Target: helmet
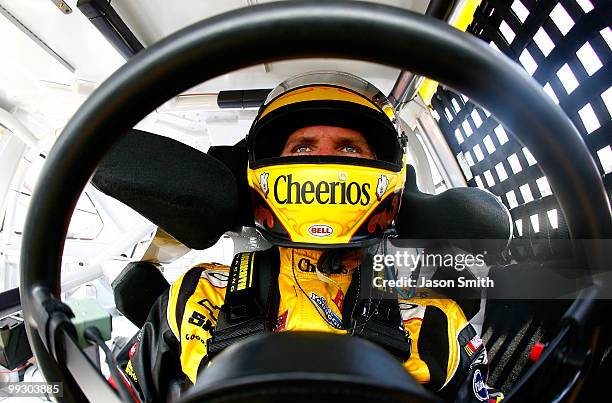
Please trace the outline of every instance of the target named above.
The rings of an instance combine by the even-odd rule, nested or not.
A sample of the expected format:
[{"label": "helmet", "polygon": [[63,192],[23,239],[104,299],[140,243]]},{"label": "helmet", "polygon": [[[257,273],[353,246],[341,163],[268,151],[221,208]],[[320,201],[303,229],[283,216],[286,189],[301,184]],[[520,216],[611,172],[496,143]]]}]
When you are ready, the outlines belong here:
[{"label": "helmet", "polygon": [[[281,246],[320,248],[336,248],[359,247],[374,243],[390,231],[398,213],[406,176],[405,149],[405,136],[399,129],[394,109],[385,96],[369,82],[351,74],[340,72],[310,72],[287,80],[271,91],[259,111],[247,136],[248,162],[247,174],[256,226],[268,241]],[[319,125],[333,126],[351,129],[363,134],[376,156],[376,160],[339,156],[280,156],[289,135],[301,128]]]}]

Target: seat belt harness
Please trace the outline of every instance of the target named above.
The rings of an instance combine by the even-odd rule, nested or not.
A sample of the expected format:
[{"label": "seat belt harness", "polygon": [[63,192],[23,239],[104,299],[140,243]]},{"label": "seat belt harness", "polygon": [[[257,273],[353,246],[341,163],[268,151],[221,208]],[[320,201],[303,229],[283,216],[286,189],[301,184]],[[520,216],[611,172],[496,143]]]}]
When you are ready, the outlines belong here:
[{"label": "seat belt harness", "polygon": [[277,269],[274,276],[272,272],[268,277],[262,270],[257,270],[260,261],[267,263],[267,255],[262,252],[245,252],[236,254],[230,267],[229,275],[224,304],[220,310],[214,333],[207,343],[208,354],[210,359],[230,345],[247,338],[252,335],[268,331],[272,329],[271,309],[278,310],[278,302],[275,293],[269,291],[277,288]]},{"label": "seat belt harness", "polygon": [[[264,251],[238,253],[234,258],[230,269],[224,304],[220,310],[214,333],[207,344],[210,359],[232,344],[254,335],[273,331],[277,316],[280,297],[278,286],[279,260],[278,249],[274,247]],[[411,350],[411,340],[405,333],[398,302],[397,295],[371,289],[371,281],[368,290],[369,298],[365,296],[364,287],[355,287],[359,276],[354,276],[347,294],[347,300],[343,309],[343,324],[351,328],[349,334],[366,339],[384,348],[403,362],[409,358]],[[360,295],[356,295],[355,288],[362,290]]]}]

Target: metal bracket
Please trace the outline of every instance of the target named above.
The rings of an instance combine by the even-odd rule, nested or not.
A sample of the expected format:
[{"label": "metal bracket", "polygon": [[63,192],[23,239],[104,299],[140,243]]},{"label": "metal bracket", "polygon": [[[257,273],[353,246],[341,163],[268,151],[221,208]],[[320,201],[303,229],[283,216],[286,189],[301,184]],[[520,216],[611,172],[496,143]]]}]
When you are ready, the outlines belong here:
[{"label": "metal bracket", "polygon": [[72,9],[65,1],[61,0],[52,0],[52,1],[57,7],[57,8],[65,14],[69,14],[72,13]]},{"label": "metal bracket", "polygon": [[32,31],[19,20],[7,9],[0,4],[0,13],[6,18],[15,26],[20,30],[32,40],[40,47],[57,61],[69,71],[74,74],[75,68],[47,44],[43,41]]}]

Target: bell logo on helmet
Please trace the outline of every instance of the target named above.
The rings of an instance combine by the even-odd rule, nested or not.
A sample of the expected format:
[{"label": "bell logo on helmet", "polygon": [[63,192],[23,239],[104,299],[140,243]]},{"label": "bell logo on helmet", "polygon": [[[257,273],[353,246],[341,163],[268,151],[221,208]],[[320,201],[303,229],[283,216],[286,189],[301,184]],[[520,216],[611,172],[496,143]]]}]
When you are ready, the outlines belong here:
[{"label": "bell logo on helmet", "polygon": [[266,199],[267,197],[269,192],[268,181],[269,173],[267,172],[263,172],[260,176],[260,188]]},{"label": "bell logo on helmet", "polygon": [[389,179],[384,175],[381,175],[378,180],[378,182],[376,190],[376,196],[378,201],[381,201],[382,197],[386,191],[389,183]]},{"label": "bell logo on helmet", "polygon": [[313,236],[318,237],[325,237],[330,236],[333,232],[333,228],[327,225],[323,224],[313,224],[315,225],[311,225],[308,229],[308,233]]}]

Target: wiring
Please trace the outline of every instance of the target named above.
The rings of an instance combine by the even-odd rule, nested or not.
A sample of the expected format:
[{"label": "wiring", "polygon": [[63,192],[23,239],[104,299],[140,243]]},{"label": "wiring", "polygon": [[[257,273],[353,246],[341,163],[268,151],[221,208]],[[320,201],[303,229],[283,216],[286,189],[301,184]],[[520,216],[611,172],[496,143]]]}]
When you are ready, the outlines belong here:
[{"label": "wiring", "polygon": [[85,339],[92,344],[96,345],[102,349],[105,355],[105,360],[108,365],[111,375],[111,376],[115,382],[118,392],[122,400],[126,402],[130,402],[134,400],[126,382],[120,372],[118,364],[104,340],[98,328],[94,326],[91,326],[85,329],[84,334]]},{"label": "wiring", "polygon": [[32,365],[30,362],[25,362],[25,363],[18,367],[12,370],[0,370],[0,374],[4,374],[15,373],[28,368],[28,367]]}]

